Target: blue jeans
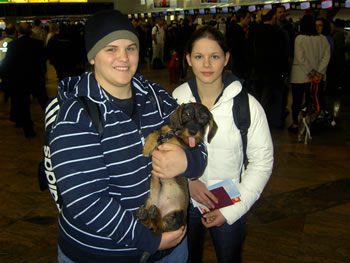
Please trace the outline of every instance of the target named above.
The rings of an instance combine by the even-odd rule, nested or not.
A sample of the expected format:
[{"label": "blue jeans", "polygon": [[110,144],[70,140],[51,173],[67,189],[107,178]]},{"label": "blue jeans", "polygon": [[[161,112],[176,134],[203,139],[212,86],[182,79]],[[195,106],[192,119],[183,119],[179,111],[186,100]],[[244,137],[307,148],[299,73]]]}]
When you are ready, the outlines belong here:
[{"label": "blue jeans", "polygon": [[58,247],[58,253],[57,262],[60,263],[74,263],[74,261],[73,261],[66,256],[63,252],[59,246]]},{"label": "blue jeans", "polygon": [[[245,234],[245,217],[243,217],[231,225],[226,223],[219,227],[214,227],[208,228],[213,241],[218,263],[237,263],[241,262],[241,250]],[[193,207],[191,203],[189,210],[188,239],[189,258],[188,263],[202,263],[203,248],[206,229],[200,220],[202,216],[198,209]]]},{"label": "blue jeans", "polygon": [[188,252],[187,235],[182,241],[172,252],[172,253],[158,261],[155,263],[186,263],[188,258]]},{"label": "blue jeans", "polygon": [[[172,252],[172,253],[167,256],[156,262],[154,263],[183,263],[187,262],[188,255],[187,242],[187,237],[185,237],[182,241]],[[66,256],[62,251],[58,245],[58,258],[57,262],[60,263],[74,263],[74,261],[73,261]]]}]

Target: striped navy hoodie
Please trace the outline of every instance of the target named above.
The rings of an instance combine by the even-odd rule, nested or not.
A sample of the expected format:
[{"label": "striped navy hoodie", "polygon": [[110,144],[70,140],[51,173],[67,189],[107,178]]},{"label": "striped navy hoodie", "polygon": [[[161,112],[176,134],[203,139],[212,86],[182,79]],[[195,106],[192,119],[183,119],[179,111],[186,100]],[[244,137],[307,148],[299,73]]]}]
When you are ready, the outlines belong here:
[{"label": "striped navy hoodie", "polygon": [[[75,262],[119,262],[118,258],[123,257],[130,258],[130,263],[145,251],[155,253],[160,243],[161,237],[154,234],[136,219],[135,212],[144,203],[149,192],[152,163],[151,158],[147,158],[142,155],[143,140],[152,131],[169,122],[169,116],[177,107],[176,101],[163,89],[156,84],[149,82],[140,74],[136,74],[132,80],[132,87],[140,123],[138,125],[118,108],[98,83],[92,73],[85,73],[79,77],[68,78],[60,82],[58,89],[58,95],[63,101],[60,109],[49,135],[50,154],[58,189],[62,197],[63,203],[58,222],[59,232],[58,243],[64,253]],[[185,150],[188,161],[188,167],[183,175],[191,179],[200,176],[205,167],[207,158],[205,146],[201,144],[192,150]],[[98,104],[103,117],[104,129],[102,136],[99,135],[82,106],[76,99],[77,96],[86,96]],[[151,102],[146,94],[156,88],[163,101],[160,108],[162,112]]]}]

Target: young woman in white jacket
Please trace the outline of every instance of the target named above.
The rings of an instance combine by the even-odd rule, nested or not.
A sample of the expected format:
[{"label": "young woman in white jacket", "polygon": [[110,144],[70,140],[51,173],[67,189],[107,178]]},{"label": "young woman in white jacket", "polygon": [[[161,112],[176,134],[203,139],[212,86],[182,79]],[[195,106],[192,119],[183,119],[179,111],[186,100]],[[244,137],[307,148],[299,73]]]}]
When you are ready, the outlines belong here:
[{"label": "young woman in white jacket", "polygon": [[198,209],[190,205],[188,230],[189,254],[189,262],[202,262],[202,255],[205,230],[209,229],[215,248],[218,262],[240,262],[242,245],[244,238],[244,231],[245,215],[259,197],[263,190],[271,174],[273,165],[273,147],[270,133],[264,110],[254,97],[249,94],[249,102],[251,123],[248,132],[247,155],[249,163],[247,169],[243,169],[243,162],[242,141],[240,133],[234,122],[232,110],[234,98],[242,89],[241,83],[230,73],[224,72],[224,68],[228,63],[230,55],[221,32],[211,26],[203,26],[196,31],[188,42],[186,56],[187,63],[192,67],[195,78],[183,84],[174,90],[173,95],[179,104],[190,102],[200,102],[209,108],[218,126],[217,132],[209,145],[205,140],[208,153],[208,164],[202,176],[197,180],[189,181],[189,186],[191,198],[211,209],[218,200],[207,188],[209,186],[229,178],[236,186],[240,192],[241,201],[232,205],[210,211],[202,216]]}]

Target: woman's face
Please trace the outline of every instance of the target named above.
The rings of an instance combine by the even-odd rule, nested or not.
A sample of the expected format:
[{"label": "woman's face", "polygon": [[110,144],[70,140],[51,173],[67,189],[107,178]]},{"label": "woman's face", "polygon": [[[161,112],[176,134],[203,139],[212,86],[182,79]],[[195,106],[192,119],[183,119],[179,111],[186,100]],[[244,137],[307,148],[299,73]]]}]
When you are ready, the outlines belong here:
[{"label": "woman's face", "polygon": [[319,20],[318,19],[315,23],[316,27],[316,31],[320,34],[322,34],[323,30],[323,21]]},{"label": "woman's face", "polygon": [[136,72],[138,66],[139,54],[136,44],[132,41],[128,39],[120,39],[112,42],[107,45],[97,53],[97,55],[89,62],[94,66],[94,70],[96,79],[103,88],[112,95],[118,93],[115,89],[126,88],[131,88],[130,82],[132,78]]},{"label": "woman's face", "polygon": [[223,50],[216,41],[206,38],[201,38],[194,42],[193,45],[191,54],[187,54],[186,57],[188,63],[192,68],[194,74],[197,80],[203,84],[213,84],[220,80],[221,83],[221,76],[225,66],[227,65],[230,55],[228,51],[225,55]]}]

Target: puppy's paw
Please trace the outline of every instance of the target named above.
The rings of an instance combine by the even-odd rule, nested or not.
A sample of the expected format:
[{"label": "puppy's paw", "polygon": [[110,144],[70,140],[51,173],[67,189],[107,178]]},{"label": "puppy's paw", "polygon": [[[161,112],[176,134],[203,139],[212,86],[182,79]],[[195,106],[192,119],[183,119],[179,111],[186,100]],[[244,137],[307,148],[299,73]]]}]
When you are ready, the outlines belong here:
[{"label": "puppy's paw", "polygon": [[157,206],[153,205],[151,205],[148,210],[148,212],[150,219],[155,220],[160,216],[160,212]]},{"label": "puppy's paw", "polygon": [[148,215],[147,211],[144,206],[141,206],[141,207],[137,209],[136,213],[136,217],[140,220],[143,221],[147,219]]},{"label": "puppy's paw", "polygon": [[145,141],[145,143],[143,147],[143,154],[145,157],[149,157],[150,156],[157,145],[158,132],[155,131],[148,135]]},{"label": "puppy's paw", "polygon": [[151,156],[153,149],[152,150],[148,149],[145,147],[143,149],[143,156],[147,157]]}]

